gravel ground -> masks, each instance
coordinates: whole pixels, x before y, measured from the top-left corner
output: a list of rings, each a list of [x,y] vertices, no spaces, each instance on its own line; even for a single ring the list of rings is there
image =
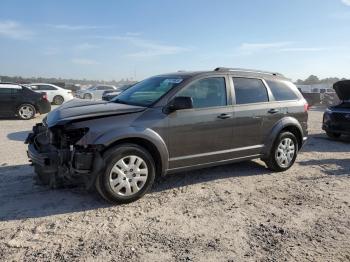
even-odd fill
[[[28,165],[23,141],[34,122],[41,121],[41,116],[32,121],[0,120],[0,260],[13,261],[53,260],[68,261],[84,260],[123,261],[317,261],[350,261],[350,138],[337,141],[328,140],[321,129],[322,110],[312,110],[309,115],[310,139],[299,155],[296,164],[287,172],[275,174],[267,170],[261,161],[252,161],[172,175],[157,182],[152,191],[139,201],[127,205],[113,206],[107,204],[94,193],[88,193],[79,188],[54,190],[32,184],[33,169]]]

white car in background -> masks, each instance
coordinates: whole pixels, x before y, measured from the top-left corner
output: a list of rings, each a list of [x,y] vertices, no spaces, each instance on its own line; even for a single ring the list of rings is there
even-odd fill
[[[52,84],[42,83],[32,83],[28,85],[33,91],[40,92],[44,92],[47,94],[47,98],[49,102],[54,104],[57,105],[61,105],[61,104],[74,98],[71,90],[68,90]]]
[[[112,85],[95,85],[83,90],[81,90],[77,91],[76,96],[76,97],[84,99],[102,99],[102,96],[105,91],[110,90],[116,90],[118,89],[114,86]]]

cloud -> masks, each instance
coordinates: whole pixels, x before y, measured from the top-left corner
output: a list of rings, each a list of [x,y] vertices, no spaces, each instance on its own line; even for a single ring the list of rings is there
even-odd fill
[[[341,0],[343,4],[350,6],[350,0]]]
[[[175,45],[171,45],[158,43],[150,40],[143,39],[139,37],[131,36],[130,35],[124,36],[107,36],[97,37],[99,38],[111,40],[124,41],[133,46],[142,50],[127,54],[127,56],[132,57],[150,57],[176,54],[192,50],[189,48],[183,47]]]
[[[149,57],[167,55],[171,55],[180,53],[185,52],[191,50],[188,48],[182,47],[174,45],[169,45],[154,43],[143,40],[136,40],[138,41],[132,40],[135,45],[140,47],[144,49],[144,50],[128,54],[128,56],[133,57]]]
[[[269,50],[273,50],[280,49],[280,48],[288,46],[292,44],[292,42],[272,42],[270,43],[244,43],[240,45],[238,49],[241,54],[245,54],[248,55],[263,51]]]
[[[75,48],[80,51],[83,51],[97,48],[99,47],[96,45],[91,44],[87,43],[81,43],[83,44],[76,45]]]
[[[277,51],[284,52],[318,52],[327,50],[329,48],[321,47],[291,47],[287,48],[282,48]]]
[[[56,25],[50,24],[48,26],[55,29],[58,29],[72,31],[83,30],[96,29],[107,28],[110,26],[102,26],[84,25],[77,25],[59,24]]]
[[[0,21],[0,36],[6,37],[14,39],[26,39],[30,38],[33,34],[33,32],[29,30],[24,28],[20,23],[13,21],[9,21]]]
[[[239,46],[235,54],[237,56],[247,55],[251,55],[263,52],[315,52],[319,52],[323,51],[338,48],[336,47],[331,47],[333,48],[327,47],[323,47],[315,46],[311,47],[295,46],[295,42],[272,42],[270,43],[244,43]]]
[[[72,63],[80,65],[95,65],[100,64],[96,61],[91,59],[79,58],[75,58],[71,60],[72,62]]]

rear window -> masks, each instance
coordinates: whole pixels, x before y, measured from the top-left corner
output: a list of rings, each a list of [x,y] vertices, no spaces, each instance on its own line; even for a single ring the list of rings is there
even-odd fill
[[[236,100],[236,104],[244,104],[257,103],[268,102],[268,94],[266,88],[264,84],[260,79],[246,78],[238,78],[234,77],[233,80]]]
[[[276,101],[296,100],[298,97],[291,88],[288,84],[287,82],[279,81],[268,80],[266,81]]]

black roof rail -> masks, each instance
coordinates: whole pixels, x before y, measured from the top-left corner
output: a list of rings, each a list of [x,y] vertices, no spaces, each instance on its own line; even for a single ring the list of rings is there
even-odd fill
[[[254,73],[267,74],[277,76],[282,76],[283,78],[283,75],[279,73],[275,72],[264,71],[260,70],[249,69],[239,68],[232,68],[222,67],[218,67],[214,69],[214,71],[223,72],[239,72]]]

